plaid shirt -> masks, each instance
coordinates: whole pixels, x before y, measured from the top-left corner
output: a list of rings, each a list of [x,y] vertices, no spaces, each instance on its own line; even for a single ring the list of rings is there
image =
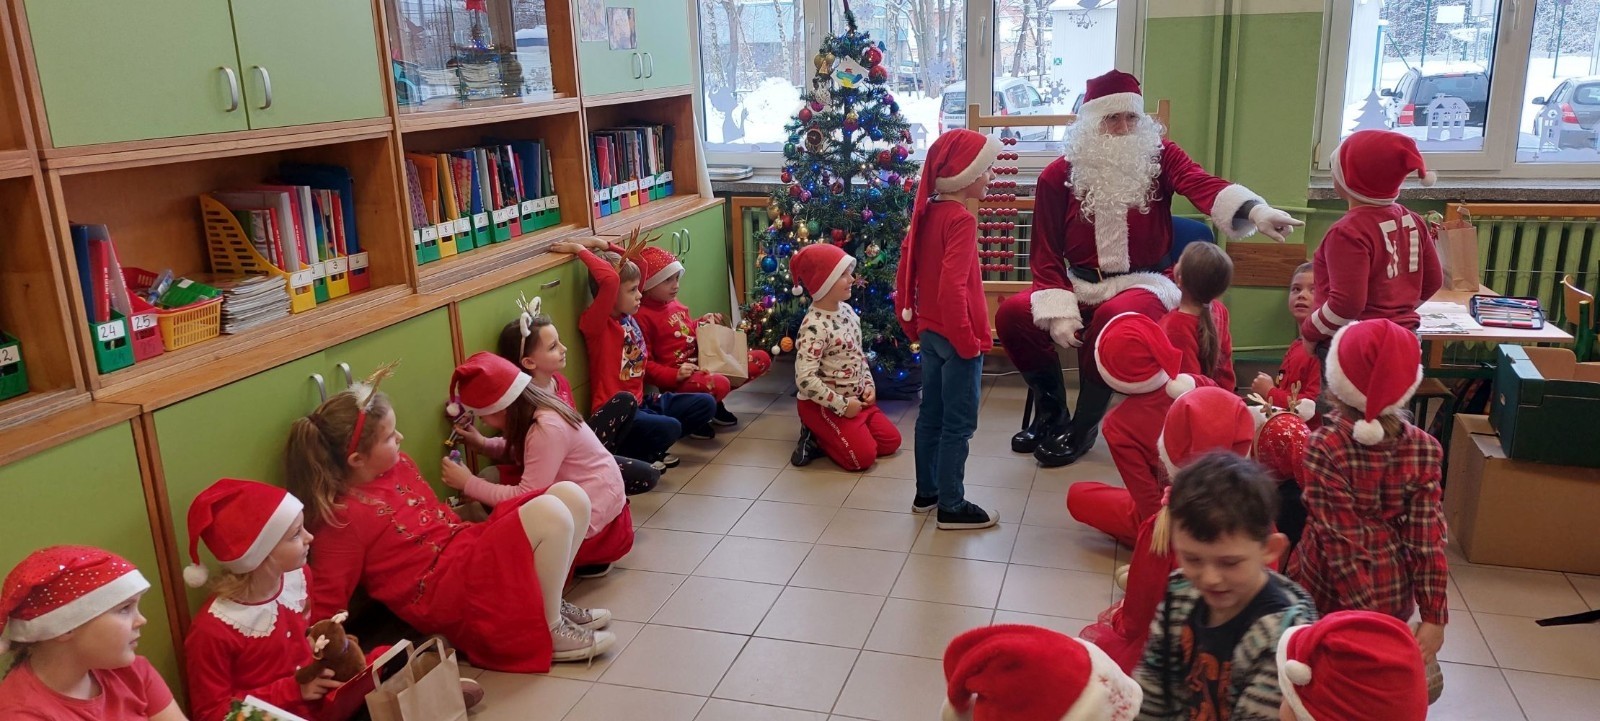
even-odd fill
[[[1401,437],[1362,447],[1352,437],[1353,421],[1337,413],[1310,437],[1305,456],[1306,478],[1303,493],[1308,515],[1304,536],[1291,561],[1289,575],[1308,590],[1322,614],[1348,609],[1375,611],[1408,620],[1416,603],[1425,622],[1443,625],[1447,621],[1445,535],[1440,482],[1441,447],[1434,438],[1408,423]]]

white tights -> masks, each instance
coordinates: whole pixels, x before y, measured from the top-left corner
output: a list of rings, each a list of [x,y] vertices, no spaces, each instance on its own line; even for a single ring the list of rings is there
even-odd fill
[[[561,622],[560,609],[563,588],[573,561],[586,534],[591,513],[590,501],[586,493],[575,483],[564,481],[552,485],[544,494],[521,505],[518,509],[519,520],[535,554],[535,570],[543,596],[545,616],[552,630]]]

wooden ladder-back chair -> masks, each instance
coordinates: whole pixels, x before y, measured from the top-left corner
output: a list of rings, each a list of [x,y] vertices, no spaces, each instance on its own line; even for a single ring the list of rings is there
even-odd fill
[[[1571,275],[1564,275],[1562,282],[1563,301],[1565,317],[1572,323],[1575,342],[1575,353],[1580,363],[1592,360],[1596,342],[1593,313],[1594,312],[1593,295],[1577,287]]]

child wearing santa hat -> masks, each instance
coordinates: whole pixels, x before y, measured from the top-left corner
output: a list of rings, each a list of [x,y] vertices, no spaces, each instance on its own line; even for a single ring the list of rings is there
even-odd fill
[[[39,721],[183,721],[185,717],[168,686],[148,661],[134,652],[145,620],[138,603],[151,585],[130,562],[111,552],[85,546],[55,546],[34,551],[9,572],[0,588],[0,653],[12,653],[10,668],[0,685],[0,718]]]
[[[1352,322],[1334,334],[1326,360],[1327,391],[1335,402],[1335,412],[1310,436],[1305,453],[1303,499],[1308,515],[1303,537],[1290,564],[1289,574],[1308,589],[1322,611],[1357,610],[1380,612],[1405,622],[1418,609],[1422,620],[1414,636],[1433,675],[1448,619],[1444,516],[1441,503],[1441,446],[1430,434],[1406,421],[1401,412],[1422,379],[1419,341],[1412,332],[1386,319]]]
[[[1140,525],[1159,511],[1163,489],[1167,484],[1167,474],[1161,461],[1157,440],[1174,399],[1199,385],[1214,386],[1210,378],[1179,373],[1182,356],[1157,323],[1143,314],[1130,312],[1117,315],[1105,324],[1094,350],[1094,358],[1107,385],[1128,397],[1108,413],[1103,423],[1103,432],[1124,488],[1096,482],[1079,482],[1069,486],[1066,502],[1070,514],[1077,520],[1106,533],[1124,545],[1134,546]]]
[[[1251,392],[1266,403],[1278,408],[1288,409],[1313,427],[1321,426],[1316,410],[1321,391],[1322,367],[1308,340],[1297,337],[1286,352],[1275,377],[1259,372],[1251,384]],[[1287,305],[1297,329],[1308,319],[1314,309],[1315,276],[1313,263],[1305,262],[1295,270],[1288,288]]]
[[[655,363],[675,369],[675,381],[662,386],[660,390],[682,393],[709,393],[717,400],[717,408],[712,423],[721,426],[735,426],[739,420],[725,406],[724,401],[731,389],[760,377],[771,367],[771,357],[765,350],[748,350],[746,377],[736,381],[724,375],[701,370],[698,366],[697,330],[701,325],[725,323],[725,318],[719,313],[707,313],[696,318],[685,304],[677,299],[685,269],[680,260],[667,250],[654,246],[648,246],[640,252],[642,304],[634,315],[646,337],[652,359]]]
[[[1439,291],[1444,276],[1432,235],[1422,217],[1396,202],[1405,179],[1415,172],[1425,186],[1433,183],[1437,175],[1427,169],[1413,138],[1388,130],[1360,130],[1342,141],[1332,156],[1332,173],[1336,190],[1348,204],[1348,212],[1330,227],[1314,254],[1314,310],[1301,324],[1302,336],[1322,349],[1337,330],[1355,320],[1386,318],[1414,331],[1420,322],[1415,308]]]
[[[1159,513],[1141,523],[1130,563],[1126,568],[1126,595],[1098,617],[1098,622],[1084,628],[1079,636],[1098,645],[1125,671],[1131,673],[1136,667],[1143,652],[1155,611],[1165,593],[1171,572],[1177,568],[1177,560],[1170,547],[1170,532],[1164,525],[1165,514]],[[1168,474],[1173,475],[1208,452],[1221,451],[1243,456],[1249,453],[1255,429],[1251,414],[1241,399],[1222,388],[1204,387],[1185,394],[1172,403],[1157,441],[1158,451]]]
[[[492,508],[525,496],[542,494],[559,481],[572,481],[588,495],[591,509],[584,538],[573,560],[575,572],[582,577],[605,576],[611,564],[631,551],[634,537],[633,526],[619,467],[592,430],[573,409],[553,393],[532,383],[529,375],[498,355],[480,350],[455,370],[451,382],[451,397],[483,423],[503,434],[489,439],[467,424],[459,430],[468,447],[489,458],[507,462],[499,483],[476,476],[463,465],[448,458],[443,460],[443,483]]]
[[[1283,700],[1281,711],[1283,721],[1425,721],[1429,702],[1428,682],[1423,678],[1421,655],[1405,624],[1387,615],[1360,611],[1333,612],[1312,625],[1289,628],[1278,642],[1278,671]]]
[[[858,473],[872,466],[877,458],[896,453],[902,440],[899,431],[877,405],[875,386],[862,349],[862,334],[858,316],[846,300],[852,291],[854,259],[834,245],[818,243],[804,247],[791,258],[791,269],[804,289],[811,293],[812,303],[795,337],[798,410],[804,429],[803,445],[811,438],[839,467]]]
[[[921,342],[920,357],[924,381],[916,432],[916,492],[912,509],[920,514],[936,508],[939,529],[974,529],[996,525],[999,515],[979,507],[964,498],[964,478],[970,438],[976,430],[984,353],[992,348],[993,341],[979,267],[976,219],[966,204],[980,199],[992,178],[991,169],[1001,146],[996,138],[961,128],[943,133],[928,149],[896,275],[895,307],[898,321],[909,339]]]
[[[993,625],[967,631],[950,642],[943,659],[947,693],[941,716],[942,721],[1132,721],[1139,713],[1143,691],[1102,651],[1093,645],[1044,628],[1025,625]]]

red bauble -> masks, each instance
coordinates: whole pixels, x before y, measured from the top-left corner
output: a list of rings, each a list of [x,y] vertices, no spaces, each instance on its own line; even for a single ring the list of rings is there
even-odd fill
[[[788,170],[783,170],[780,174],[780,180],[784,183],[790,183],[793,181],[793,177],[792,173]]]
[[[868,76],[869,81],[875,83],[884,83],[887,79],[887,71],[885,67],[881,65],[873,66],[869,71]]]
[[[904,162],[909,155],[909,150],[904,146],[898,145],[893,148],[893,157],[896,162]]]
[[[799,198],[803,190],[798,184],[794,185],[790,185],[788,191],[789,196],[793,198]]]
[[[1258,432],[1254,448],[1255,459],[1272,472],[1279,481],[1294,479],[1299,481],[1310,430],[1306,422],[1293,412],[1280,412],[1267,419]]]
[[[809,107],[803,107],[798,114],[798,119],[802,122],[807,123],[811,121],[813,117],[813,110]]]
[[[877,161],[879,165],[886,168],[891,166],[893,161],[893,156],[890,150],[881,150],[877,155]]]
[[[878,66],[881,62],[883,57],[881,51],[875,47],[870,47],[863,53],[862,62],[870,68]]]
[[[794,220],[792,216],[788,215],[783,215],[781,219],[782,226],[785,230],[792,229],[794,224]],[[792,187],[798,188],[798,186],[794,186]]]
[[[831,231],[832,241],[836,244],[842,244],[846,236],[846,231],[836,228]]]

